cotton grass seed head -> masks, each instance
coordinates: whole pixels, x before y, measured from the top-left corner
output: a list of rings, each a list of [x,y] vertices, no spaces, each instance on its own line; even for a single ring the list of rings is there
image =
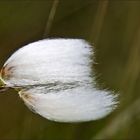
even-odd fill
[[[61,122],[80,122],[85,121],[96,120],[104,117],[110,113],[115,108],[117,103],[116,96],[109,91],[97,89],[94,84],[95,83],[94,78],[92,75],[91,68],[92,61],[91,56],[93,56],[93,47],[83,40],[79,39],[45,39],[27,45],[16,51],[5,63],[1,71],[1,80],[5,88],[14,88],[19,90],[19,95],[23,100],[28,107],[35,112],[48,119]]]

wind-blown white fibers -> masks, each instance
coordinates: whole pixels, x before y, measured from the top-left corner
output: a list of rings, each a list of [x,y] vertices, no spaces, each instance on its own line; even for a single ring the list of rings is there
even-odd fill
[[[58,81],[65,82],[79,81],[81,82],[85,81],[89,81],[90,71],[89,65],[90,61],[89,57],[91,53],[91,48],[84,40],[74,39],[51,39],[49,40],[43,40],[27,45],[24,47],[20,49],[11,56],[4,65],[4,67],[6,67],[10,69],[10,74],[9,78],[8,76],[4,79],[6,83],[11,85],[12,86],[18,86],[29,85],[40,84],[53,83]]]
[[[117,103],[115,95],[108,91],[102,90],[97,89],[94,84],[95,81],[93,76],[91,73],[91,69],[92,61],[91,57],[93,54],[93,48],[86,41],[79,39],[48,39],[35,42],[25,46],[14,53],[7,61],[2,69],[1,74],[2,79],[6,86],[11,87],[20,87],[21,91],[19,93],[20,97],[24,100],[25,104],[31,109],[42,116],[51,120],[63,122],[74,122],[96,120],[101,118],[107,115],[115,108]]]
[[[32,88],[28,90],[22,91],[20,93],[21,98],[24,100],[26,105],[32,110],[33,110],[41,115],[46,118],[57,121],[62,122],[76,122],[94,120],[100,119],[108,114],[114,109],[116,105],[115,106],[114,96],[105,91],[98,90],[94,88],[86,86],[77,86],[79,87],[64,89],[66,90],[57,90],[53,89],[53,90],[47,93],[45,87],[38,87]]]

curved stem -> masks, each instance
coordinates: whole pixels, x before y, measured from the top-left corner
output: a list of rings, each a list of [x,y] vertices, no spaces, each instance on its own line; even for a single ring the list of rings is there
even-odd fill
[[[0,93],[2,93],[8,90],[9,89],[11,88],[7,87],[1,86],[0,89]]]

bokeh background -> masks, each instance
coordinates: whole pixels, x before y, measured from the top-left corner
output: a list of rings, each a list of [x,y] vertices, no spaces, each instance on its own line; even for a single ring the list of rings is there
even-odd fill
[[[23,140],[27,139],[32,140],[76,140],[117,139],[140,139],[140,62],[140,1],[136,0],[59,0],[33,0],[29,1],[19,0],[20,1],[15,0],[11,1],[8,0],[4,1],[0,1],[0,65],[1,67],[8,57],[17,49],[31,42],[45,38],[56,38],[60,37],[71,38],[81,38],[85,39],[94,45],[96,62],[97,62],[94,66],[96,73],[98,87],[110,89],[119,93],[120,103],[119,107],[107,117],[97,121],[93,121],[85,123],[78,123],[72,124],[62,123],[58,123],[47,120],[33,113],[24,105],[22,100],[19,97],[16,91],[12,90],[7,91],[6,93],[0,94],[0,140]]]

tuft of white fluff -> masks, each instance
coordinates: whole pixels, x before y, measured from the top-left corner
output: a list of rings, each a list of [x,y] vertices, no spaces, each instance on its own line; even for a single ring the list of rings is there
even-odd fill
[[[49,82],[53,83],[58,81],[65,82],[77,81],[77,80],[82,82],[85,81],[89,81],[90,72],[90,68],[89,65],[90,61],[89,57],[91,54],[91,47],[88,43],[81,39],[44,39],[46,40],[41,40],[27,45],[15,52],[7,61],[4,65],[4,66],[9,67],[13,66],[13,69],[11,69],[11,75],[8,80],[4,79],[6,83],[11,85],[12,86],[19,86],[28,85],[41,84],[45,84]]]
[[[89,86],[79,86],[75,88],[71,88],[63,90],[53,90],[48,93],[45,87],[37,87],[26,90],[23,90],[19,93],[21,97],[24,101],[25,103],[30,109],[44,117],[58,122],[81,122],[93,120],[97,120],[102,118],[109,114],[111,111],[115,109],[116,105],[116,96],[110,94],[108,91],[98,90]],[[29,97],[29,99],[24,98],[24,97],[27,93]]]
[[[48,119],[61,122],[77,122],[95,120],[99,119],[106,116],[115,108],[117,103],[116,96],[109,91],[97,89],[94,85],[95,81],[91,71],[92,63],[93,47],[85,41],[81,39],[45,39],[27,45],[23,47],[14,53],[7,61],[4,65],[5,69],[9,69],[10,73],[7,78],[2,77],[4,82],[7,86],[15,87],[20,87],[21,91],[18,93],[28,107],[35,112]]]

